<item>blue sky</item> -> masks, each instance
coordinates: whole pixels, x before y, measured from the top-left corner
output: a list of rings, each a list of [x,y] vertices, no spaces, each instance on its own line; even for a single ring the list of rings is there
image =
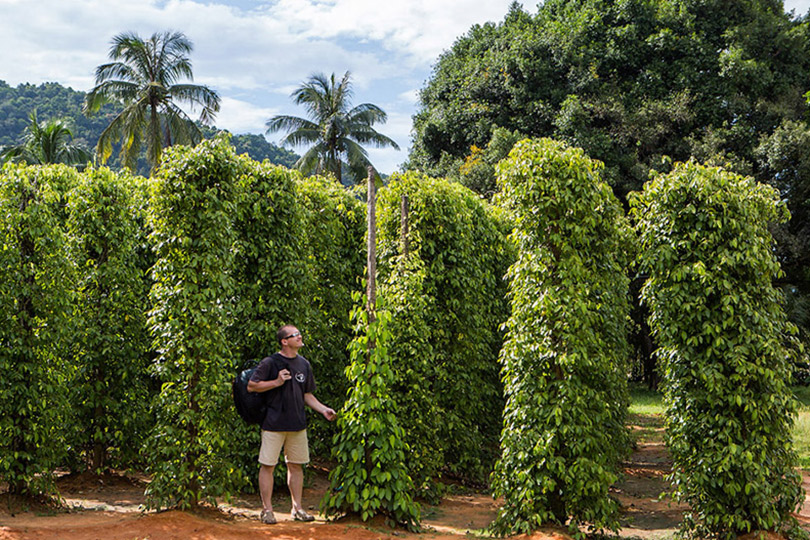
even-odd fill
[[[37,0],[0,0],[0,78],[9,84],[55,82],[86,92],[93,86],[94,67],[106,61],[111,38],[122,31],[135,31],[145,38],[155,32],[169,29],[182,31],[194,42],[193,63],[196,82],[216,89],[222,97],[222,109],[215,124],[236,133],[263,133],[266,120],[277,114],[304,115],[304,111],[294,106],[288,97],[292,90],[314,72],[343,74],[347,69],[353,73],[355,105],[366,101],[379,105],[389,114],[389,121],[377,129],[397,141],[402,151],[369,149],[372,161],[382,173],[391,173],[406,159],[418,90],[424,85],[438,56],[473,25],[502,20],[512,0]],[[810,0],[785,0],[785,9],[802,15],[810,10]],[[538,4],[533,0],[523,0],[524,9],[535,13]],[[281,134],[267,136],[273,142],[280,140]]]

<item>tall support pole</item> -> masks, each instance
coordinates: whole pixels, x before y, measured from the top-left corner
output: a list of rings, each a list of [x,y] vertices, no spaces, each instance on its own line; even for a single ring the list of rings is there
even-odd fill
[[[369,325],[376,319],[375,311],[376,309],[376,197],[375,174],[372,166],[368,166],[367,186],[368,191],[367,212],[368,233],[367,256],[367,304]],[[372,347],[375,345],[370,343],[369,346]]]
[[[401,197],[401,254],[406,257],[408,256],[409,252],[409,201],[407,193],[403,193]]]
[[[374,170],[372,166],[368,166],[367,187],[368,191],[367,202],[367,222],[368,226],[367,241],[367,310],[369,327],[376,319],[376,191]],[[367,439],[364,444],[365,464],[366,471],[370,478],[374,463],[372,457],[372,446]],[[367,345],[367,364],[371,361],[372,353],[376,348],[376,341],[370,336]]]

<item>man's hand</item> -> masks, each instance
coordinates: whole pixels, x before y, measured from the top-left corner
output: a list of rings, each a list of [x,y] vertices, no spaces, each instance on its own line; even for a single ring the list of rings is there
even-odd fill
[[[318,401],[316,397],[311,393],[305,393],[304,398],[305,404],[315,411],[321,414],[329,421],[333,421],[337,418],[337,414],[333,409],[326,406]]]
[[[291,379],[292,377],[288,369],[282,369],[281,371],[280,369],[278,376],[276,380],[278,384],[278,386],[282,386],[286,381]]]

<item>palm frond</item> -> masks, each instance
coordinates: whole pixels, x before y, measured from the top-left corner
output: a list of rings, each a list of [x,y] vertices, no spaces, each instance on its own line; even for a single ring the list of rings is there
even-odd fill
[[[267,134],[283,130],[290,131],[301,129],[309,129],[316,130],[318,129],[318,125],[308,120],[299,117],[283,115],[279,115],[272,118],[266,122]]]
[[[164,74],[165,80],[163,81],[166,86],[171,86],[177,81],[186,78],[193,81],[193,75],[191,61],[187,58],[174,58],[165,62],[165,68],[160,71]]]
[[[295,164],[296,169],[302,172],[302,174],[307,175],[320,170],[322,149],[319,145],[315,145],[302,155]]]
[[[365,103],[355,107],[351,110],[346,115],[350,122],[357,123],[363,123],[368,125],[372,125],[376,123],[385,123],[387,120],[387,114],[382,109],[375,105],[369,103]]]
[[[350,140],[346,140],[345,151],[348,164],[353,168],[361,168],[365,169],[370,164],[367,151],[358,144]]]
[[[179,144],[196,145],[202,140],[203,136],[202,132],[199,128],[185,112],[174,104],[169,104],[163,114],[163,119],[172,135],[172,144]],[[170,146],[167,141],[165,146]]]
[[[152,62],[151,54],[147,45],[137,34],[127,32],[114,37],[112,46],[109,55],[111,59],[120,61],[133,67],[140,77],[149,73]]]
[[[352,134],[350,137],[359,143],[364,144],[370,144],[377,148],[384,148],[390,146],[397,150],[401,149],[394,140],[386,136],[381,134],[372,128],[362,125],[360,126],[354,126],[348,131]]]
[[[216,92],[203,85],[183,84],[174,85],[169,88],[169,93],[174,100],[190,103],[193,106],[201,106],[200,122],[204,124],[211,124],[217,113],[220,109],[220,97]]]
[[[350,79],[351,75],[349,71],[346,71],[339,84],[335,88],[335,78],[334,73],[332,74],[331,81],[333,89],[333,97],[335,104],[335,110],[340,110],[341,112],[345,112],[351,99],[353,96],[353,90]]]
[[[136,83],[140,77],[131,66],[122,62],[111,62],[113,63],[104,64],[96,68],[95,75],[96,85],[108,80],[118,80]]]
[[[98,111],[104,104],[112,102],[119,102],[123,104],[130,102],[136,98],[139,90],[138,86],[134,83],[117,80],[109,80],[101,83],[95,87],[86,95],[83,110],[85,114],[90,114]]]
[[[347,164],[352,176],[352,181],[355,183],[361,182],[367,177],[368,171],[368,167],[373,165],[369,159],[366,149],[353,141],[349,140],[346,143],[346,148]]]
[[[321,141],[320,131],[316,130],[300,129],[290,133],[280,141],[280,144],[284,146],[295,147],[309,144],[318,143]]]
[[[168,125],[165,126],[165,133],[161,121],[161,114],[154,114],[150,113],[145,133],[146,133],[146,146],[147,158],[153,169],[159,166],[161,151],[164,146],[170,146],[172,142],[170,138],[172,136]]]
[[[141,125],[144,119],[144,109],[136,103],[124,108],[111,122],[100,135],[96,150],[101,163],[105,163],[112,153],[113,144],[120,139],[121,143],[121,160],[123,165],[135,171],[135,162],[140,149],[139,129],[132,129]]]
[[[38,163],[36,156],[32,155],[25,144],[18,144],[20,145],[6,146],[0,149],[0,165],[4,164],[8,162],[15,163],[22,163],[22,162],[33,165]]]

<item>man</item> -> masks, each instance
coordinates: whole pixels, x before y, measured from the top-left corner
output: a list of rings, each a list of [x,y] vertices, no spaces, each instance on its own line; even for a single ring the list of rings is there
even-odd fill
[[[268,392],[267,398],[268,410],[262,426],[262,441],[259,457],[260,469],[258,478],[263,507],[261,522],[269,524],[277,523],[272,509],[273,473],[283,446],[288,471],[287,476],[288,485],[292,500],[291,519],[298,521],[311,521],[315,518],[307,513],[302,506],[303,474],[303,465],[309,462],[309,454],[306,427],[305,404],[331,421],[337,417],[335,411],[319,402],[313,394],[316,387],[310,363],[297,352],[303,345],[302,333],[293,325],[283,325],[276,334],[282,350],[262,360],[248,383],[247,390],[251,392]]]

